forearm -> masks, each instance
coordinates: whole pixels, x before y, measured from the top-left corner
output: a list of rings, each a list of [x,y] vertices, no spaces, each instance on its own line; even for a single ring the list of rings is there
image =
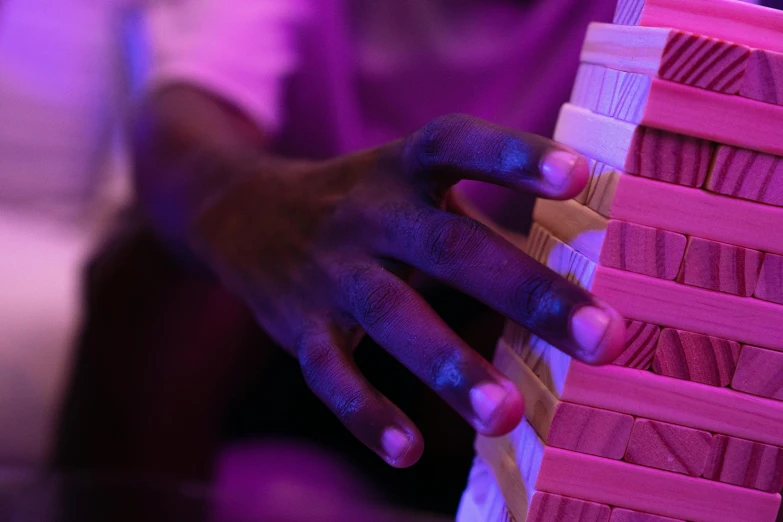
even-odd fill
[[[137,111],[131,134],[134,165],[134,179],[139,202],[160,233],[174,241],[186,243],[189,229],[194,217],[212,201],[240,180],[263,158],[266,141],[264,131],[238,110],[228,103],[197,88],[181,84],[167,87],[149,94]]]

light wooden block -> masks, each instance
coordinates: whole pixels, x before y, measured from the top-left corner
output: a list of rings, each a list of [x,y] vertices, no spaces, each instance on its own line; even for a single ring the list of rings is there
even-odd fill
[[[567,103],[561,110],[555,135],[557,141],[574,143],[573,147],[581,152],[585,149],[591,152],[590,156],[601,162],[629,173],[687,186],[701,186],[706,176],[712,151],[710,142],[691,137],[632,124],[619,120],[612,124],[612,118],[600,114],[590,113],[590,109]],[[581,69],[577,81],[589,81]]]
[[[676,280],[685,284],[745,297],[750,295],[754,292],[760,271],[763,254],[759,251],[700,238],[692,237],[688,239],[688,244],[681,272]]]
[[[748,60],[739,91],[739,95],[752,99],[779,105],[783,104],[783,53],[769,51],[761,49],[757,49],[752,51]]]
[[[547,447],[537,438],[534,432],[524,420],[510,436],[497,438],[477,437],[476,448],[479,454],[493,469],[495,477],[514,517],[525,521],[523,514],[536,492],[545,492],[602,504],[677,518],[710,522],[773,522],[780,503],[779,495],[739,487],[723,483],[672,473],[619,461]],[[541,456],[531,462],[530,454]]]
[[[755,201],[766,204],[778,206],[783,206],[783,164],[781,157],[723,145],[717,148],[711,170],[706,181],[705,188],[713,192]]]
[[[610,522],[686,522],[680,519],[675,519],[658,515],[619,508],[613,508],[610,518]]]
[[[626,26],[613,24],[592,23],[588,28],[580,59],[584,63],[600,65],[613,69],[653,76],[683,84],[729,94],[736,94],[740,89],[750,52],[748,47],[708,37],[667,28]]]
[[[731,386],[736,390],[751,394],[783,401],[783,353],[773,351],[751,346],[743,346],[731,384]]]
[[[765,301],[776,303],[783,304],[783,256],[769,253],[765,254],[756,288],[754,292],[754,296]]]
[[[606,217],[679,233],[772,253],[783,254],[783,209],[771,206],[711,193],[703,190],[659,182],[622,173],[622,165],[627,147],[614,145],[623,139],[629,142],[637,126],[592,113],[567,103],[562,109],[555,135],[556,140],[605,165],[594,169],[600,181],[591,183],[588,205]]]
[[[704,471],[712,442],[712,434],[706,431],[645,419],[636,419],[625,455],[625,460],[632,463],[696,477],[701,476]]]
[[[674,379],[649,372],[615,366],[594,367],[569,359],[555,359],[556,363],[551,365],[552,354],[562,353],[542,341],[537,354],[538,372],[534,375],[549,374],[553,386],[550,390],[555,397],[563,401],[689,427],[716,433],[721,433],[775,445],[783,445],[783,404],[779,401],[759,397],[724,388],[713,387],[693,382]],[[518,364],[527,366],[528,362],[520,358]]]
[[[779,37],[783,32],[783,13],[773,9],[731,0],[618,0],[613,23],[617,24],[656,27],[668,27],[697,34],[705,35],[755,48],[769,49],[783,53],[783,40]]]
[[[631,320],[626,320],[626,338],[625,349],[613,363],[613,364],[626,367],[640,369],[647,369],[651,366],[660,334],[661,330],[657,325]]]
[[[609,522],[611,511],[608,505],[552,494],[537,492],[533,498],[528,516],[528,522]]]
[[[783,486],[783,448],[722,435],[715,435],[709,459],[704,474],[705,478],[745,487],[773,493],[779,492]]]
[[[677,233],[622,221],[608,220],[588,207],[573,200],[564,202],[541,199],[537,202],[534,211],[535,221],[559,239],[589,259],[602,265],[660,278],[673,280],[677,275],[685,251],[686,237]]]
[[[615,70],[584,63],[580,68],[571,98],[571,103],[598,113],[635,124],[721,143],[783,156],[783,107],[741,97],[717,93],[635,73]]]
[[[740,346],[737,342],[696,333],[666,328],[660,336],[652,366],[654,371],[660,375],[697,382],[713,386],[725,387],[731,383],[740,353]]]
[[[750,298],[736,296],[608,268],[597,266],[591,291],[610,304],[624,317],[721,338],[730,338],[742,343],[783,351],[783,309],[781,305]]]
[[[525,416],[538,435],[546,444],[563,449],[614,459],[621,459],[624,455],[633,424],[633,416],[561,401],[543,384],[533,370],[528,367],[505,343],[500,343],[496,350],[494,363],[519,389],[525,400]]]

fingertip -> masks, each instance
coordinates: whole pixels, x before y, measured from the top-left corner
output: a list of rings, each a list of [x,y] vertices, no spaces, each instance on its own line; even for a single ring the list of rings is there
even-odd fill
[[[543,182],[542,190],[547,196],[560,199],[566,199],[574,197],[584,189],[589,179],[589,163],[584,157],[574,151],[561,149],[551,149],[542,159],[539,166]]]
[[[475,427],[478,432],[487,436],[498,436],[507,434],[515,428],[521,420],[524,412],[524,400],[517,388],[509,381],[505,379],[498,383],[483,383],[476,386],[470,391],[470,398],[476,417]]]
[[[624,349],[626,330],[624,319],[612,308],[602,303],[598,302],[583,306],[576,310],[571,319],[571,334],[579,349],[579,358],[585,363],[598,365],[607,364],[617,359]]]
[[[407,430],[394,426],[386,428],[383,432],[381,438],[381,446],[382,452],[380,456],[390,465],[397,468],[406,468],[411,466],[417,462],[421,457],[423,452],[423,443],[421,435],[416,431]]]

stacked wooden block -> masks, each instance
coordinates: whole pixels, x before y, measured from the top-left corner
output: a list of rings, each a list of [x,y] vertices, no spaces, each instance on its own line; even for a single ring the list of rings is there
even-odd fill
[[[588,32],[572,100],[562,108],[555,139],[588,156],[592,168],[589,186],[578,198],[566,202],[538,201],[526,253],[605,300],[628,319],[627,349],[612,366],[594,367],[577,362],[515,324],[509,323],[496,351],[495,364],[518,385],[526,400],[526,419],[511,435],[497,439],[478,437],[476,463],[457,518],[462,522],[491,520],[545,522],[774,521],[779,509],[783,470],[783,118],[783,12],[729,0],[620,0],[613,24],[593,24]]]

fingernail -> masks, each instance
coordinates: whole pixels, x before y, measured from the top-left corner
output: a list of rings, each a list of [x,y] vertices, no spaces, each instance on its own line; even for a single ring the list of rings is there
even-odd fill
[[[489,427],[493,425],[499,411],[500,406],[504,403],[507,397],[507,392],[502,386],[492,383],[486,383],[474,387],[470,392],[470,399],[472,407],[477,417],[485,426]]]
[[[608,312],[598,307],[592,306],[584,306],[577,311],[572,318],[571,323],[571,329],[573,337],[582,350],[586,357],[593,358],[598,355],[598,350],[601,345],[611,321],[611,317]]]
[[[397,461],[405,455],[411,443],[411,438],[404,432],[396,428],[391,427],[384,430],[381,441],[382,448],[390,460]]]
[[[578,156],[570,152],[562,150],[555,150],[548,153],[543,159],[540,167],[540,171],[545,181],[553,188],[558,191],[562,190],[568,185],[573,171],[579,159]]]

